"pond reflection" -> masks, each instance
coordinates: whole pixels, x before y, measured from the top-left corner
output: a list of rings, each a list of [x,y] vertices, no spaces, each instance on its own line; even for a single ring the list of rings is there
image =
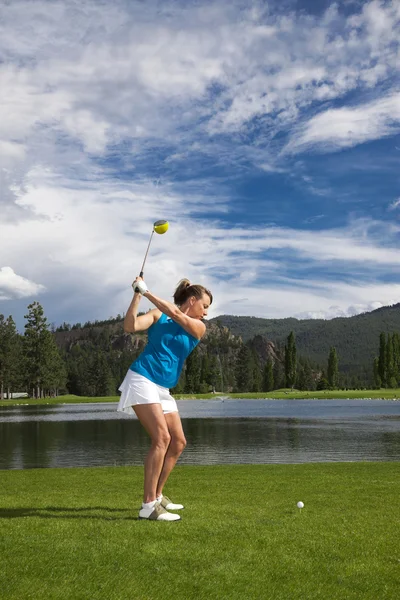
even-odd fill
[[[343,401],[336,401],[336,405],[306,401],[303,405],[290,403],[289,407],[278,401],[252,404],[247,401],[218,407],[216,403],[191,401],[189,409],[180,403],[182,418],[188,444],[179,464],[234,464],[289,463],[344,461],[400,461],[400,403],[371,403],[343,405]],[[115,412],[115,405],[69,405],[42,407],[15,407],[0,410],[0,469],[24,469],[50,467],[141,465],[149,447],[148,437],[136,419]],[[256,413],[256,417],[234,416],[238,411]],[[184,415],[189,411],[203,416],[190,418]],[[208,405],[208,414],[221,416],[204,417]]]

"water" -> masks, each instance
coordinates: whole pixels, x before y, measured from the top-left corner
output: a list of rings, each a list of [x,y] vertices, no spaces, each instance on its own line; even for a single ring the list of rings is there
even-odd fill
[[[179,464],[242,464],[353,461],[400,461],[400,402],[384,400],[220,400],[202,401],[177,401],[188,443]],[[5,407],[0,409],[0,469],[18,469],[52,467],[141,465],[149,447],[149,440],[136,418],[117,413],[115,403],[94,404]]]

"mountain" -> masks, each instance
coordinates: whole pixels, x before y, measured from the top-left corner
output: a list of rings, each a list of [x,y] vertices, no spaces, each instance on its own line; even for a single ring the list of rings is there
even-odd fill
[[[342,372],[367,369],[371,370],[374,357],[378,355],[379,343],[379,336],[381,332],[400,332],[400,303],[380,308],[373,311],[346,318],[336,318],[331,320],[311,319],[299,320],[294,318],[276,319],[264,319],[255,317],[224,315],[210,320],[228,328],[236,336],[240,336],[245,343],[259,334],[277,345],[283,345],[292,330],[295,334],[298,354],[322,365],[326,364],[331,345],[336,348],[339,359],[339,367]]]

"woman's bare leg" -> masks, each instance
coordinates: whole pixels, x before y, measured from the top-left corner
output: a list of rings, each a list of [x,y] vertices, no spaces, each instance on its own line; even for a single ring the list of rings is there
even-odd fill
[[[167,427],[166,415],[164,415],[160,404],[148,404],[134,405],[133,407],[138,418],[149,435],[151,439],[151,447],[144,464],[144,503],[153,502],[157,496],[157,487],[163,467],[165,458],[170,445],[171,437]]]
[[[170,441],[167,453],[165,455],[164,461],[157,485],[156,492],[157,497],[162,494],[163,488],[167,480],[179,457],[182,453],[186,445],[186,441],[181,422],[180,416],[178,412],[172,412],[164,415],[170,437]]]

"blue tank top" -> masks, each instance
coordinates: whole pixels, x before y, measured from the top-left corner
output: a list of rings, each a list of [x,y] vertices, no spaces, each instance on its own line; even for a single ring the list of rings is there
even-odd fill
[[[172,388],[177,385],[183,366],[184,362],[200,341],[196,338],[184,330],[179,324],[163,313],[162,313],[158,321],[151,326],[148,331],[148,342],[143,351],[130,367],[131,370],[145,377],[158,385],[168,388]]]

